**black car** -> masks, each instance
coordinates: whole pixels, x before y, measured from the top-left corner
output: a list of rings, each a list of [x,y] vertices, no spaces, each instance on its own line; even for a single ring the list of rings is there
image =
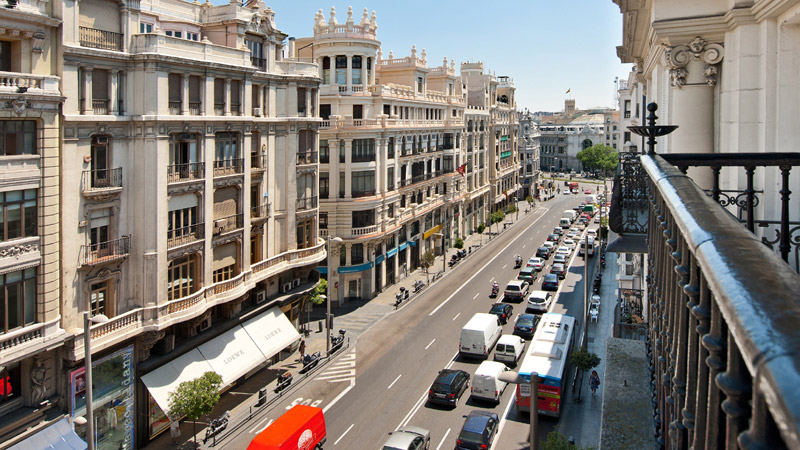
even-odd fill
[[[455,407],[461,396],[469,388],[470,374],[461,370],[447,369],[440,371],[429,390],[428,399],[430,402],[448,405]]]
[[[558,234],[553,233],[548,236],[546,240],[549,241],[554,242],[558,242],[560,238],[560,235]]]
[[[465,422],[458,436],[455,449],[458,450],[473,450],[490,449],[499,424],[499,418],[497,414],[488,411],[478,410],[472,410],[466,418]]]
[[[506,303],[494,303],[488,313],[497,315],[501,323],[502,324],[506,324],[508,320],[511,316],[513,314],[513,310],[512,306]]]
[[[548,259],[550,255],[550,249],[546,247],[539,247],[536,252],[536,257],[539,257],[544,259]]]
[[[515,323],[514,328],[513,334],[528,338],[532,338],[540,318],[541,317],[533,314],[521,314]]]
[[[558,291],[559,280],[558,275],[551,273],[546,275],[545,276],[541,288],[546,291]]]

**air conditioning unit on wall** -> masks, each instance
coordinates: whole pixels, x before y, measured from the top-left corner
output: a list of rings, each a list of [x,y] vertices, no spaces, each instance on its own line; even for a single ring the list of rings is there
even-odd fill
[[[266,295],[265,290],[261,290],[255,293],[255,300],[257,304],[263,303],[266,299]]]
[[[300,279],[294,279],[292,283],[293,287],[298,287],[300,284]]]
[[[282,293],[286,293],[290,291],[292,288],[292,283],[291,282],[283,284],[281,291]]]

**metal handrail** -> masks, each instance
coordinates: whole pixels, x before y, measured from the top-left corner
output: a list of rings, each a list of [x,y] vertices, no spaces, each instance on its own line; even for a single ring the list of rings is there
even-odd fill
[[[800,309],[796,301],[800,286],[800,276],[677,168],[658,155],[641,155],[642,165],[647,175],[650,208],[648,234],[648,291],[650,339],[653,344],[652,367],[662,442],[671,447],[672,442],[688,441],[693,448],[705,448],[726,437],[736,437],[743,448],[800,448],[800,329]]]
[[[83,191],[87,191],[102,190],[112,188],[117,188],[122,187],[122,167],[110,169],[103,169],[85,170],[82,174],[82,181]]]
[[[240,158],[233,158],[235,159],[214,160],[214,175],[218,176],[236,174],[241,174],[244,170],[244,159]]]
[[[83,257],[82,265],[87,265],[98,264],[112,261],[129,255],[130,251],[130,235],[114,240],[93,244],[80,246]]]
[[[205,233],[205,224],[201,222],[180,228],[168,229],[167,234],[167,246],[170,248],[204,239]]]
[[[309,197],[298,198],[296,202],[296,211],[302,211],[317,208],[318,201],[318,197],[314,196]]]
[[[174,182],[198,179],[203,179],[205,176],[205,163],[201,162],[194,162],[196,163],[175,164],[167,166],[167,170],[168,182]]]

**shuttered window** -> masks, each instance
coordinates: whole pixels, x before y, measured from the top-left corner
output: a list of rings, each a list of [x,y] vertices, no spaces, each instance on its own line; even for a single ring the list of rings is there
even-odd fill
[[[223,218],[235,215],[238,213],[237,205],[238,193],[238,189],[235,187],[225,187],[227,188],[218,189],[214,194],[214,218],[217,219]]]
[[[168,78],[169,90],[169,102],[181,102],[182,96],[182,76],[179,74],[169,74]]]
[[[92,73],[92,94],[93,100],[109,100],[109,73],[107,70],[99,69],[94,69]]]
[[[120,3],[114,0],[82,0],[78,3],[80,17],[79,18],[79,26],[119,33],[121,32],[120,23],[122,15],[120,8]]]

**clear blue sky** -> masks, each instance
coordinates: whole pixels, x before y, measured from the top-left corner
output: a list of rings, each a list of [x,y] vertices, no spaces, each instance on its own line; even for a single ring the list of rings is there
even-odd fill
[[[626,78],[631,65],[622,65],[616,55],[616,46],[620,45],[622,36],[622,17],[617,6],[610,0],[527,0],[481,1],[474,0],[380,1],[349,3],[302,0],[284,0],[266,3],[276,12],[277,27],[289,36],[304,37],[311,36],[315,11],[322,9],[327,22],[331,5],[336,7],[337,22],[342,23],[346,20],[347,6],[353,6],[355,22],[359,22],[364,6],[377,14],[378,38],[382,43],[384,58],[391,49],[396,57],[409,56],[412,44],[427,50],[429,66],[440,65],[444,56],[459,62],[480,60],[498,75],[512,76],[516,84],[518,109],[528,108],[533,111],[562,111],[566,96],[574,98],[578,108],[612,106],[614,77]],[[216,5],[228,0],[212,0]]]

